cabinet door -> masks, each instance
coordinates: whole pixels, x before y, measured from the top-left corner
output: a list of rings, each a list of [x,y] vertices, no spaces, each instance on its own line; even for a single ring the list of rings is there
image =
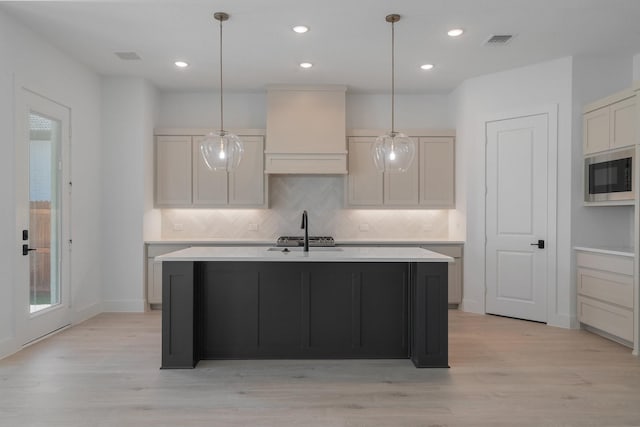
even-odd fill
[[[610,130],[609,128],[610,122],[609,107],[604,107],[584,114],[583,119],[583,148],[584,154],[593,153],[609,149]]]
[[[147,275],[147,296],[148,304],[162,304],[162,262],[158,262],[150,259],[147,264],[148,266]]]
[[[175,206],[186,206],[191,204],[192,200],[191,192],[192,188],[191,176],[192,170],[191,137],[185,136],[158,136],[156,142],[156,206],[166,207]]]
[[[420,186],[420,205],[424,207],[435,208],[455,208],[455,158],[454,139],[451,137],[421,137],[419,148],[420,172],[419,184]]]
[[[419,160],[420,154],[419,143],[417,139],[412,138],[416,146],[416,155],[410,167],[406,172],[398,173],[384,173],[384,204],[389,205],[410,206],[417,205],[419,200],[419,187],[418,183],[419,169]]]
[[[229,174],[228,201],[230,205],[236,205],[240,206],[244,205],[257,206],[264,205],[265,201],[265,195],[264,154],[264,142],[263,137],[250,137],[246,136],[241,138],[244,146],[244,152],[240,163],[236,171]]]
[[[353,206],[379,206],[383,204],[383,174],[376,169],[371,152],[375,138],[369,137],[349,137],[348,172],[347,204]]]
[[[462,300],[462,262],[460,258],[455,258],[453,263],[448,264],[448,304],[460,304]]]
[[[200,151],[200,143],[204,137],[195,137],[192,148],[193,164],[193,205],[200,206],[218,206],[227,204],[227,195],[228,175],[226,171],[212,171],[206,165]]]
[[[616,148],[628,146],[635,144],[636,120],[636,98],[632,97],[613,104],[609,107],[610,115],[610,148]]]

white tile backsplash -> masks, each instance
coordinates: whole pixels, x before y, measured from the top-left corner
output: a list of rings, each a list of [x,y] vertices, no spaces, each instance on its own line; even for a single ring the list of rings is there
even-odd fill
[[[335,176],[270,175],[269,209],[162,209],[162,239],[212,238],[273,239],[280,235],[300,235],[301,212],[306,209],[309,215],[309,231],[311,235],[330,235],[337,239],[376,239],[403,238],[446,239],[448,235],[448,210],[426,210],[344,209],[344,176]]]

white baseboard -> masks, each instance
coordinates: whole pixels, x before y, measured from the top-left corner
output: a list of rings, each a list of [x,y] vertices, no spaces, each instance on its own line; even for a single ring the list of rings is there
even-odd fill
[[[21,347],[15,337],[13,337],[0,341],[0,359],[7,357],[15,353],[21,349]]]
[[[146,302],[143,298],[139,300],[119,300],[103,301],[102,306],[102,312],[145,312],[146,306]]]
[[[485,312],[484,305],[477,301],[465,298],[464,297],[462,303],[459,308],[462,311],[480,314],[485,314]]]
[[[576,318],[568,315],[553,314],[548,317],[547,321],[547,325],[552,326],[569,329],[578,329],[579,325]]]
[[[75,325],[83,322],[99,314],[104,311],[101,303],[95,303],[74,311],[73,316],[72,324]]]

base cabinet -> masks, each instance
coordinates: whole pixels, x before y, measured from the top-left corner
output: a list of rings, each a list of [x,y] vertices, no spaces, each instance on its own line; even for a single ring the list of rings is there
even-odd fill
[[[579,322],[583,325],[591,327],[610,335],[610,337],[627,344],[633,343],[634,333],[633,261],[633,257],[593,253],[584,251],[576,251],[577,281],[577,313]]]

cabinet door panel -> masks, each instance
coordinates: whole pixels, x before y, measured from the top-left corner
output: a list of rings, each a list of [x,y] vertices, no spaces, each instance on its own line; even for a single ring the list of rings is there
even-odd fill
[[[229,174],[229,205],[254,205],[258,206],[264,204],[265,183],[264,166],[264,141],[262,137],[246,137],[241,137],[244,147],[244,152],[240,163],[236,171]]]
[[[296,267],[292,266],[288,270],[281,269],[265,268],[260,272],[259,285],[259,296],[258,315],[259,331],[258,342],[260,356],[282,357],[301,353],[303,346],[303,333],[302,314],[302,290],[301,273]]]
[[[245,271],[237,267],[227,269],[223,267],[209,265],[204,274],[204,285],[202,291],[202,305],[208,309],[202,311],[202,334],[203,338],[202,353],[202,358],[238,357],[256,355],[258,351],[258,336],[259,276],[257,271]]]
[[[609,128],[610,124],[609,107],[604,107],[585,114],[583,118],[583,148],[584,154],[588,154],[609,149],[610,130]]]
[[[455,208],[455,158],[454,139],[450,137],[424,137],[420,139],[420,148],[419,152],[420,160],[420,205],[432,208]]]
[[[206,165],[200,151],[200,143],[204,137],[195,137],[192,150],[194,170],[193,173],[193,204],[199,206],[210,206],[223,205],[227,204],[227,183],[228,177],[226,171],[212,171]]]
[[[628,146],[635,144],[636,126],[636,98],[634,97],[610,105],[610,148],[616,148]]]
[[[375,168],[371,151],[375,138],[369,137],[353,137],[349,139],[348,169],[349,171],[348,177],[347,204],[354,206],[375,206],[383,204],[383,174]]]
[[[309,290],[309,333],[310,353],[316,355],[330,354],[337,356],[349,356],[352,340],[352,331],[350,327],[352,319],[352,306],[351,271],[333,265],[331,269],[322,269],[321,266],[316,265],[311,267]]]
[[[191,176],[192,170],[191,137],[179,136],[158,136],[156,142],[156,206],[183,206],[190,205],[192,200],[191,195]]]
[[[393,205],[408,206],[417,205],[419,200],[419,187],[418,183],[419,169],[419,154],[418,139],[412,138],[416,146],[416,155],[410,167],[406,172],[398,173],[384,173],[384,205]]]
[[[364,354],[368,354],[385,357],[407,357],[407,294],[408,290],[407,286],[408,280],[405,268],[395,265],[384,269],[378,266],[371,271],[366,270],[362,273],[364,285],[361,289],[361,350]]]

